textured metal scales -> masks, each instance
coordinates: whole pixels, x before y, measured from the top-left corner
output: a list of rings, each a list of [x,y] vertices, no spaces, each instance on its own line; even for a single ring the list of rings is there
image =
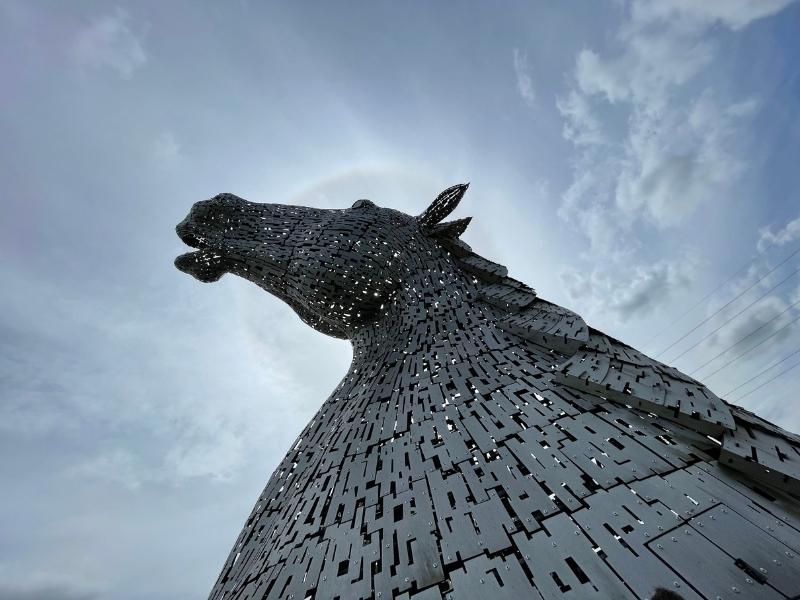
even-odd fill
[[[327,210],[248,202],[228,193],[196,204],[177,230],[182,239],[199,250],[176,259],[176,266],[203,281],[215,281],[226,271],[244,277],[288,303],[306,323],[323,333],[352,340],[353,360],[348,373],[298,437],[260,495],[211,593],[210,599],[414,600],[639,598],[752,599],[792,598],[800,596],[800,439],[715,395],[699,382],[590,327],[575,313],[539,298],[531,288],[507,276],[507,269],[475,254],[459,238],[469,219],[441,222],[457,205],[467,186],[455,186],[445,191],[417,218],[361,199],[347,210]]]

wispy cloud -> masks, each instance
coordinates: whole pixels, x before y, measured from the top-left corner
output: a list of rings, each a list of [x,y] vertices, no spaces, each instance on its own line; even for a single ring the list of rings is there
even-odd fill
[[[732,357],[750,348],[758,345],[759,352],[743,358],[751,360],[769,353],[771,349],[778,347],[793,334],[797,327],[792,322],[796,313],[789,308],[789,304],[778,293],[766,297],[736,319],[731,324],[710,337],[706,345],[707,351],[731,348],[725,355]],[[740,309],[759,296],[754,294],[745,298],[734,307],[721,313],[710,325],[711,329],[731,318]],[[720,364],[725,361],[723,356]]]
[[[571,299],[578,301],[586,300],[591,304],[594,311],[609,313],[617,319],[633,318],[647,315],[658,307],[669,303],[674,297],[687,289],[694,278],[696,266],[690,256],[678,261],[660,261],[654,264],[634,266],[630,275],[626,274],[624,285],[609,272],[596,269],[587,274],[582,273],[576,269],[565,270],[561,276],[567,292]]]
[[[650,22],[664,20],[679,20],[687,26],[705,26],[717,23],[721,23],[734,30],[741,29],[757,19],[773,15],[789,5],[794,0],[708,0],[704,2],[696,2],[692,0],[662,0],[658,2],[649,2],[639,0],[633,4],[634,19],[641,22]]]
[[[759,252],[764,252],[771,246],[784,246],[800,239],[800,217],[788,222],[785,226],[774,231],[768,226],[759,230],[758,248]]]
[[[565,139],[578,146],[589,146],[604,143],[606,139],[602,129],[602,124],[595,111],[589,99],[583,94],[573,89],[564,97],[557,98],[556,105],[564,121],[562,133]]]
[[[615,55],[603,56],[590,49],[581,50],[576,59],[573,88],[556,103],[565,120],[564,135],[582,151],[578,176],[568,192],[568,204],[581,210],[599,205],[604,211],[623,212],[625,219],[613,221],[625,226],[643,218],[658,227],[668,227],[679,223],[694,212],[697,206],[714,198],[715,193],[734,181],[741,170],[741,163],[730,149],[739,122],[758,109],[755,99],[724,103],[709,88],[693,96],[690,83],[715,58],[715,44],[707,35],[709,26],[714,22],[706,11],[699,15],[687,9],[681,20],[666,19],[663,12],[651,12],[634,2],[629,18],[616,33],[622,49]],[[610,145],[600,152],[591,147],[606,139],[600,135],[599,113],[613,105],[626,114],[624,125],[611,132]],[[596,184],[583,190],[587,173],[602,172],[603,189],[598,190]],[[742,22],[743,14],[738,13],[737,23]]]
[[[722,201],[726,192],[743,172],[745,164],[736,151],[741,129],[760,106],[756,98],[725,100],[698,76],[715,63],[718,51],[711,27],[719,25],[736,30],[759,18],[774,14],[789,2],[707,2],[700,8],[682,0],[654,3],[635,1],[626,4],[627,16],[616,31],[614,52],[602,52],[586,47],[577,53],[570,89],[555,102],[563,120],[563,136],[575,146],[573,180],[564,193],[559,215],[585,236],[591,251],[585,255],[591,267],[580,276],[566,272],[563,277],[573,291],[588,289],[585,282],[596,282],[589,287],[608,294],[609,288],[595,283],[612,280],[630,296],[594,301],[612,314],[628,308],[631,314],[647,312],[646,305],[658,302],[666,290],[651,294],[663,281],[687,288],[692,269],[681,268],[672,260],[656,266],[638,266],[633,259],[643,242],[639,232],[644,227],[656,232],[680,226],[703,204]]]
[[[517,90],[520,95],[527,104],[532,105],[536,102],[536,96],[532,79],[530,75],[530,70],[527,55],[518,49],[513,49],[513,65],[516,78]]]
[[[96,17],[76,35],[71,50],[72,59],[81,67],[100,68],[109,68],[125,79],[131,78],[135,71],[146,63],[147,57],[144,47],[143,33],[133,30],[130,15],[118,7],[113,13]]]
[[[740,371],[745,364],[760,365],[795,347],[789,344],[800,327],[796,320],[800,313],[800,308],[793,305],[800,300],[800,289],[796,284],[797,278],[793,273],[798,265],[797,259],[784,264],[777,262],[767,254],[761,254],[745,272],[722,288],[705,307],[706,321],[681,342],[660,358],[669,360],[681,356],[680,365],[687,369],[698,368],[697,377],[714,376],[713,382],[730,382],[733,370],[717,370],[733,360]],[[695,322],[699,323],[701,315],[695,315]],[[683,326],[688,330],[692,323],[687,323]]]
[[[276,312],[259,310],[267,294],[255,287],[240,281],[232,298],[256,315],[246,320],[231,314],[224,326],[213,311],[231,312],[203,301],[191,310],[143,311],[136,303],[167,304],[160,291],[144,293],[134,302],[117,297],[110,291],[90,295],[78,290],[67,290],[38,276],[6,270],[4,279],[19,293],[2,299],[0,329],[4,332],[0,362],[0,390],[5,401],[0,406],[0,432],[23,439],[57,435],[68,438],[88,429],[100,432],[89,454],[74,457],[69,476],[107,480],[133,490],[150,483],[180,484],[198,478],[224,482],[239,473],[253,453],[272,444],[266,433],[273,427],[269,412],[277,407],[284,417],[300,425],[309,405],[328,393],[346,368],[349,354],[324,362],[313,385],[308,383],[301,358],[292,364],[280,347],[319,335],[307,328],[298,336],[295,323],[284,318],[289,310],[275,301]],[[221,348],[202,364],[193,358],[195,349],[216,343],[208,330],[196,331],[192,321],[204,318],[219,324],[218,337],[239,340],[240,345],[260,344],[245,356],[237,355],[234,346]],[[152,346],[167,325],[176,332],[171,341]],[[125,435],[136,430],[149,441],[131,446]],[[194,282],[183,280],[192,296],[202,294]],[[35,308],[40,316],[35,321],[21,316]],[[152,374],[170,372],[169,380],[160,380]],[[202,395],[189,392],[199,385],[205,389]],[[182,300],[173,295],[170,306],[177,307]]]

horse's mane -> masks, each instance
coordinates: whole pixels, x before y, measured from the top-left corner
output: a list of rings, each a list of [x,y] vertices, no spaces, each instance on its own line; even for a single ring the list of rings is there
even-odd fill
[[[589,342],[590,329],[579,315],[567,309],[538,297],[534,289],[508,275],[508,269],[504,266],[489,260],[476,253],[462,240],[447,236],[436,236],[437,240],[451,255],[458,266],[471,275],[479,290],[479,297],[499,311],[498,326],[503,330],[570,357],[583,345]]]
[[[444,190],[417,219],[423,231],[442,245],[462,270],[473,277],[480,299],[492,306],[497,314],[496,325],[502,330],[555,355],[552,361],[552,381],[556,386],[584,392],[640,410],[640,416],[661,417],[683,427],[686,432],[716,441],[720,460],[729,466],[763,482],[797,493],[800,471],[795,464],[789,465],[785,462],[800,453],[800,436],[788,432],[738,406],[726,402],[697,380],[587,325],[579,315],[565,308],[539,298],[534,290],[525,284],[508,276],[507,268],[477,254],[459,238],[467,228],[470,217],[444,223],[444,218],[454,210],[468,188],[468,184],[460,184]]]
[[[754,428],[789,445],[800,445],[800,436],[787,431],[763,419],[741,407],[721,399],[702,383],[674,368],[658,361],[606,334],[587,325],[581,316],[563,307],[539,298],[533,288],[507,275],[509,269],[474,252],[469,245],[452,235],[434,235],[435,239],[448,251],[458,266],[470,275],[478,288],[479,298],[492,306],[499,314],[496,323],[501,329],[558,355],[553,361],[558,363],[555,380],[574,388],[582,388],[625,403],[633,403],[633,398],[615,395],[613,389],[606,385],[601,388],[592,385],[584,370],[577,368],[580,364],[602,356],[617,363],[617,367],[627,365],[642,368],[651,368],[665,380],[697,390],[698,405],[715,406],[706,418],[728,428],[735,427],[734,422],[752,433]],[[661,412],[655,406],[644,403],[638,407],[650,411]],[[680,422],[687,422],[676,413],[669,416]]]

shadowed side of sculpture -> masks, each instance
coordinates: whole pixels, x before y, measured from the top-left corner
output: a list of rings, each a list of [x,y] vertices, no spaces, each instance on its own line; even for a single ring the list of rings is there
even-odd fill
[[[347,209],[334,210],[252,203],[226,193],[196,204],[177,228],[180,238],[198,250],[177,258],[175,266],[202,281],[214,281],[227,272],[241,276],[287,302],[304,321],[323,333],[351,340],[354,358],[347,374],[293,444],[256,503],[212,591],[211,599],[335,599],[622,598],[785,598],[800,593],[800,516],[798,509],[800,442],[796,437],[720,399],[699,382],[590,327],[575,313],[539,298],[531,288],[509,277],[505,268],[478,255],[459,239],[470,219],[445,222],[468,188],[463,184],[446,189],[417,218],[361,199]]]

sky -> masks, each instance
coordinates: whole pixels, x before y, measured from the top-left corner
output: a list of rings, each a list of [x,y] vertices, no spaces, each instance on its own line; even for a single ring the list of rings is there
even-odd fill
[[[312,331],[281,302],[233,275],[207,286],[174,269],[172,260],[185,249],[173,230],[194,202],[227,191],[253,201],[344,208],[360,197],[416,215],[448,185],[469,180],[472,186],[453,217],[474,217],[464,241],[551,300],[579,312],[589,324],[692,374],[723,396],[793,431],[800,431],[799,368],[767,381],[799,360],[800,332],[800,224],[800,3],[789,0],[566,0],[562,2],[157,2],[62,2],[1,0],[0,10],[0,374],[0,600],[178,600],[205,597],[266,480],[296,436],[350,366],[350,344]]]

